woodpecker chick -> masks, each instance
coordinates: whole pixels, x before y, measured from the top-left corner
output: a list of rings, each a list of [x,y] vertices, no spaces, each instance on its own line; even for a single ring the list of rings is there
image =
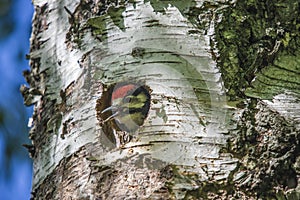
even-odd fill
[[[111,112],[111,115],[102,121],[104,122],[113,121],[113,124],[117,130],[120,130],[128,132],[133,132],[137,130],[143,123],[148,113],[150,106],[150,95],[147,89],[143,86],[133,83],[124,83],[120,84],[117,84],[113,89],[110,96],[110,103],[109,107],[105,108],[101,113]]]

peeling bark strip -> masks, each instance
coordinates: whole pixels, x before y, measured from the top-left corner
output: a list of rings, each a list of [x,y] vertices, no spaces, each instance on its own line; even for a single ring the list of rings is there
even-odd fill
[[[298,115],[286,115],[283,106],[267,101],[256,100],[252,97],[266,98],[256,90],[261,86],[255,82],[253,90],[246,87],[241,78],[241,90],[236,93],[231,90],[239,85],[230,80],[239,74],[227,70],[228,62],[224,57],[235,60],[231,57],[233,50],[225,51],[222,41],[231,40],[228,34],[222,35],[222,23],[228,19],[223,17],[223,13],[242,6],[234,1],[154,1],[150,0],[122,1],[65,0],[59,1],[34,0],[35,10],[30,52],[31,70],[25,74],[31,88],[22,88],[27,105],[35,104],[31,137],[34,147],[33,158],[34,164],[33,199],[211,199],[250,198],[268,197],[277,190],[276,197],[280,195],[292,198],[299,194],[296,189],[289,193],[287,191],[298,187],[299,176],[299,147],[299,128],[295,122],[299,120]],[[118,129],[114,123],[102,123],[111,116],[115,117],[114,113],[107,114],[103,111],[125,92],[119,90],[112,95],[111,88],[121,83],[130,83],[142,86],[151,96],[146,118],[132,130]],[[294,78],[290,83],[292,90],[285,93],[292,96],[286,103],[298,109],[295,94],[299,94],[299,88],[296,87],[298,68],[289,67],[289,73]],[[273,145],[269,144],[269,135],[279,141]],[[219,68],[224,72],[225,84],[228,88],[225,90]],[[256,152],[266,155],[270,164],[264,164],[264,157],[256,154]],[[274,173],[286,174],[282,182]],[[292,145],[277,152],[281,144]],[[266,113],[271,114],[275,118],[266,118]],[[279,49],[269,51],[274,56]],[[226,102],[226,94],[230,95],[230,102]],[[282,101],[281,94],[273,98]],[[250,74],[245,73],[248,79],[256,74]],[[131,114],[142,109],[137,109],[127,113]],[[282,144],[281,137],[288,141]],[[267,187],[269,180],[275,181]],[[246,68],[239,68],[240,73]],[[255,158],[261,162],[254,162]],[[250,147],[254,149],[251,154]],[[284,167],[284,172],[279,166]]]

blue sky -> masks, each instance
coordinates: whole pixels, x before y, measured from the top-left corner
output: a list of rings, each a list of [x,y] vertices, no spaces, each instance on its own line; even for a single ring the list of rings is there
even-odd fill
[[[31,4],[31,0],[11,0],[12,6],[5,18],[14,25],[13,27],[13,31],[4,38],[0,38],[0,110],[3,116],[3,121],[0,128],[0,200],[21,200],[30,198],[32,171],[32,162],[28,155],[27,150],[21,145],[31,143],[28,139],[28,130],[27,126],[28,118],[32,113],[32,108],[25,108],[19,89],[20,85],[26,83],[22,75],[22,71],[29,68],[28,60],[25,60],[25,56],[29,51],[29,40],[31,28],[31,21],[33,13],[33,5]],[[0,3],[7,2],[7,0],[0,0]]]

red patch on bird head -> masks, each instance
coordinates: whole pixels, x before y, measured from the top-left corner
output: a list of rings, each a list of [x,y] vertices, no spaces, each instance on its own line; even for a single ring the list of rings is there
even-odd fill
[[[137,86],[133,84],[130,84],[126,85],[119,87],[113,91],[111,99],[113,102],[116,99],[125,97],[129,92],[130,91],[131,91],[137,88]]]

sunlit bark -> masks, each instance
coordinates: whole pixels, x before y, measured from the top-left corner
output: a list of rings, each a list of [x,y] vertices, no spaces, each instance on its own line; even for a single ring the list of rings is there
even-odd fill
[[[189,199],[269,198],[285,196],[289,198],[297,197],[299,173],[298,143],[299,139],[299,89],[294,85],[299,82],[299,68],[288,69],[293,80],[289,85],[280,85],[287,91],[275,90],[270,93],[260,92],[260,85],[254,80],[264,75],[258,74],[260,58],[272,59],[279,67],[287,56],[284,51],[277,55],[278,50],[276,46],[268,51],[266,46],[256,53],[258,57],[249,69],[238,65],[242,63],[235,48],[231,48],[232,40],[238,32],[229,32],[224,25],[233,15],[241,23],[248,20],[236,15],[235,10],[240,8],[235,1],[204,2],[200,1],[128,1],[107,2],[62,0],[49,2],[40,0],[34,1],[35,11],[31,41],[31,72],[27,76],[31,89],[24,89],[26,104],[35,104],[31,137],[35,150],[33,157],[34,164],[33,199]],[[133,133],[128,133],[103,124],[103,116],[101,112],[109,100],[105,97],[113,85],[122,82],[132,82],[143,85],[151,92],[150,111],[143,125]],[[269,68],[263,68],[273,78]],[[273,173],[282,175],[282,181]],[[293,106],[293,110],[286,109]],[[266,53],[270,56],[263,57]]]

